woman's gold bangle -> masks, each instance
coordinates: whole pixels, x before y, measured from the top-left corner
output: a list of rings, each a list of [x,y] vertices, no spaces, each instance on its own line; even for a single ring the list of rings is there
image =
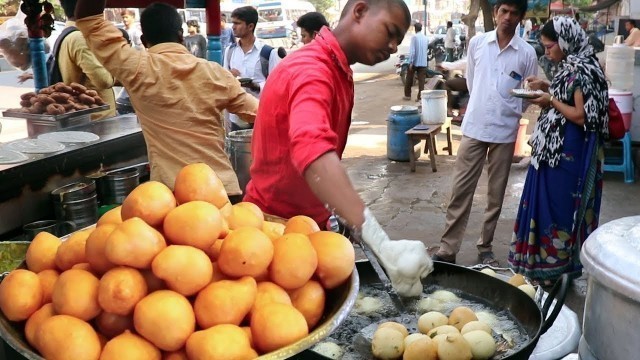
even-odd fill
[[[553,107],[553,103],[554,97],[553,95],[550,96],[549,105],[551,107]]]

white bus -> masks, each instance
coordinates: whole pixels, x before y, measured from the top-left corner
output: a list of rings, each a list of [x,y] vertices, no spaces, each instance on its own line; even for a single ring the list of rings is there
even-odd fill
[[[259,16],[259,21],[256,28],[256,36],[259,38],[285,38],[290,37],[292,32],[296,30],[296,22],[300,16],[306,13],[315,11],[315,7],[310,3],[306,1],[288,0],[282,0],[280,1],[269,1],[259,4],[257,8]]]

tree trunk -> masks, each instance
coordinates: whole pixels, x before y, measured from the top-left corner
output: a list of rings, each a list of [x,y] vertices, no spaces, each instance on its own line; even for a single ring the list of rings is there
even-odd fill
[[[485,0],[471,0],[470,3],[469,13],[467,15],[463,16],[461,20],[467,25],[468,33],[466,38],[467,48],[471,38],[475,35],[476,30],[475,27],[475,23],[477,19],[480,8],[480,2]]]
[[[480,2],[480,8],[482,9],[484,22],[484,28],[485,32],[491,31],[495,29],[495,26],[493,16],[493,9],[488,0],[479,0]]]

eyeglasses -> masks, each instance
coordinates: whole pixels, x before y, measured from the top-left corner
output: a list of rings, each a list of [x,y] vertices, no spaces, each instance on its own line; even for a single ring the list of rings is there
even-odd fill
[[[553,42],[547,45],[542,45],[548,50],[549,50],[553,48],[554,46],[558,44],[557,42]]]

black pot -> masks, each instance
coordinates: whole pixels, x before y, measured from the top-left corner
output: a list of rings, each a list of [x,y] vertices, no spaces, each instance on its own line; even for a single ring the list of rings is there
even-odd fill
[[[555,283],[541,309],[535,301],[518,288],[506,282],[472,269],[442,262],[434,261],[434,272],[424,280],[424,285],[438,285],[446,288],[457,289],[467,294],[475,296],[485,300],[487,304],[498,310],[503,309],[509,311],[513,317],[519,322],[531,340],[514,354],[501,358],[501,360],[527,360],[535,348],[540,337],[550,328],[562,309],[570,284],[569,277],[566,273]],[[555,298],[556,302],[550,313],[548,313]]]

